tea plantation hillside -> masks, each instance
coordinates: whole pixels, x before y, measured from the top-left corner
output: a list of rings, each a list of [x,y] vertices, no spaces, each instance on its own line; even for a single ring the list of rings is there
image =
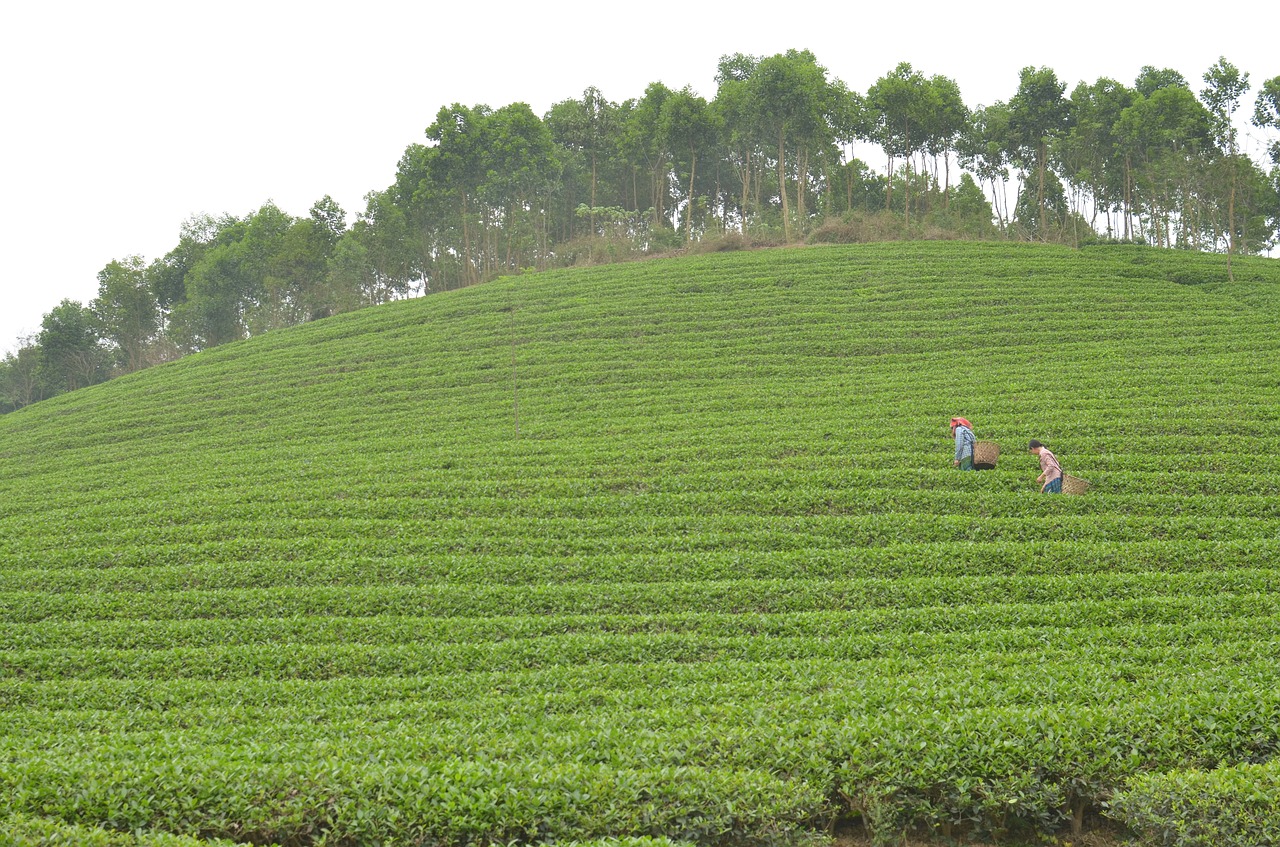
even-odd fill
[[[817,840],[848,828],[891,844],[904,833],[1019,843],[1108,825],[1155,843],[1259,843],[1249,829],[1280,820],[1280,410],[1280,262],[1238,258],[1229,284],[1223,258],[1143,249],[931,242],[726,254],[523,276],[325,320],[216,349],[0,417],[0,825],[28,842],[178,844],[206,840],[309,845],[568,843],[743,845]],[[961,414],[1004,449],[996,471],[956,472],[946,421]],[[1084,497],[1039,495],[1030,437],[1053,447],[1066,471],[1093,483]]]

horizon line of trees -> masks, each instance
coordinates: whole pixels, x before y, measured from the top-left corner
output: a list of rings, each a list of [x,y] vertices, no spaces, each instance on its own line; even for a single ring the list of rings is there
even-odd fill
[[[941,237],[1035,239],[1076,244],[1105,239],[1227,254],[1257,253],[1269,250],[1280,235],[1280,141],[1269,142],[1264,163],[1241,151],[1237,129],[1250,78],[1223,57],[1204,73],[1198,94],[1178,71],[1145,66],[1131,86],[1106,77],[1071,90],[1048,68],[1024,67],[1011,99],[970,109],[953,79],[923,74],[904,61],[861,93],[850,90],[805,50],[766,57],[735,54],[719,60],[714,99],[652,82],[641,97],[612,103],[594,86],[536,116],[528,105],[444,107],[399,162],[392,186],[368,193],[354,224],[328,195],[303,217],[292,217],[270,202],[244,216],[197,216],[183,224],[177,246],[159,260],[130,256],[109,262],[98,274],[98,296],[87,305],[67,299],[44,316],[40,331],[0,361],[0,413],[225,342],[354,309],[477,283],[503,274],[695,249],[711,250],[799,243]],[[1249,122],[1264,133],[1280,130],[1279,75],[1260,86]],[[886,157],[882,173],[852,155],[854,144],[877,145]]]

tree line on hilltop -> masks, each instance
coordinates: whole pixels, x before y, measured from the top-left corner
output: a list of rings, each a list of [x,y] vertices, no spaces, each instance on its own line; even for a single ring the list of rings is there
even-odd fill
[[[680,251],[901,238],[1033,239],[1077,244],[1106,239],[1226,253],[1230,255],[1270,250],[1280,230],[1280,142],[1272,141],[1262,163],[1241,150],[1237,124],[1245,117],[1262,132],[1280,129],[1280,75],[1263,83],[1248,115],[1249,76],[1222,58],[1205,72],[1199,92],[1177,71],[1145,67],[1131,86],[1105,77],[1070,90],[1050,68],[1023,68],[1015,94],[1006,101],[970,109],[953,80],[900,64],[861,93],[850,90],[805,50],[764,57],[737,54],[720,59],[713,100],[653,82],[640,97],[614,103],[593,87],[537,116],[527,105],[446,107],[400,159],[392,186],[368,194],[355,222],[327,195],[299,218],[269,203],[246,215],[200,216],[185,222],[174,249],[151,263],[135,255],[109,262],[98,275],[98,296],[87,305],[67,299],[44,316],[40,330],[0,362],[0,411],[11,411],[41,399],[261,332],[404,297],[452,289],[510,273]],[[872,143],[884,151],[883,173],[852,155],[856,143]]]

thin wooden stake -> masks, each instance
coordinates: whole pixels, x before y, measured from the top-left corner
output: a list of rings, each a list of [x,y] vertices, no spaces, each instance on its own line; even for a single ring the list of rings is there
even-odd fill
[[[513,305],[509,308],[510,318],[510,337],[513,395],[513,414],[515,434],[516,439],[520,439],[519,420],[517,369],[515,327],[515,306]]]

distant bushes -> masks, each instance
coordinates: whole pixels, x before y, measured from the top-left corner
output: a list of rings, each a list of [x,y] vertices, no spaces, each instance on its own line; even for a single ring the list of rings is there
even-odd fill
[[[809,237],[808,242],[814,244],[849,244],[899,240],[908,237],[908,229],[900,217],[888,212],[865,214],[854,212],[826,222],[815,230]]]

